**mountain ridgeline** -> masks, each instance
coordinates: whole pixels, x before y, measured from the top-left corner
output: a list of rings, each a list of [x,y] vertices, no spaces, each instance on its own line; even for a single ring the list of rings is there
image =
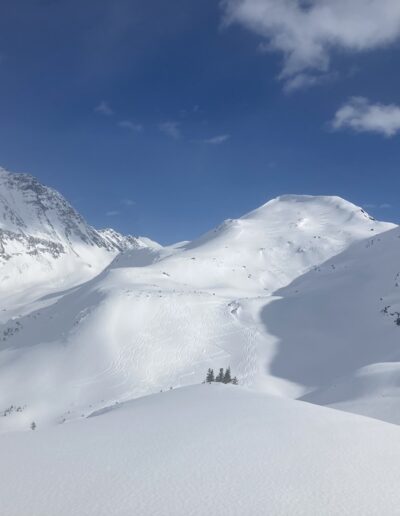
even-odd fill
[[[43,185],[31,175],[12,173],[0,168],[0,292],[5,294],[11,290],[23,291],[27,287],[36,287],[40,290],[45,282],[49,288],[68,287],[91,278],[100,272],[118,253],[128,249],[142,247],[140,240],[130,236],[125,237],[112,230],[99,231],[90,226],[62,195],[53,189]]]

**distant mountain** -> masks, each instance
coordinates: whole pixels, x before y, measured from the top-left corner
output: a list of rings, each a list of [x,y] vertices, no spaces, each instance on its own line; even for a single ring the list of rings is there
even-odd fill
[[[144,244],[134,237],[125,237],[112,230],[98,231],[89,225],[62,195],[53,189],[43,185],[31,175],[15,173],[0,169],[0,293],[4,296],[20,292],[23,298],[30,294],[25,289],[30,288],[45,292],[68,287],[82,282],[94,276],[107,266],[118,253],[125,250],[144,246]]]

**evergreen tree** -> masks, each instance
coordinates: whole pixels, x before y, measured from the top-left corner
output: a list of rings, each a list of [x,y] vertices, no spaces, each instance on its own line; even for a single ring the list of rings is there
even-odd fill
[[[232,379],[232,384],[234,385],[238,385],[238,380],[236,376]]]
[[[222,368],[220,368],[219,372],[216,378],[215,379],[216,382],[223,382],[224,380],[224,369]]]
[[[209,368],[207,373],[206,380],[207,383],[211,383],[215,381],[214,373],[213,369]]]
[[[36,423],[33,421],[30,426],[31,430],[35,430],[36,428]]]
[[[230,384],[232,380],[231,378],[231,374],[230,367],[228,367],[225,372],[223,379],[223,383],[228,384],[229,382]]]

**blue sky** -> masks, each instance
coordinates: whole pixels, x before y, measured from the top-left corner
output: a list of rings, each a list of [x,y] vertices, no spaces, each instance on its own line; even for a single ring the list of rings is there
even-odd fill
[[[9,170],[29,172],[62,192],[95,227],[111,226],[123,232],[146,235],[164,243],[193,238],[227,218],[239,216],[282,193],[337,194],[363,206],[376,217],[400,222],[399,186],[400,132],[400,8],[398,0],[311,1],[289,0],[178,0],[84,1],[22,0],[2,3],[0,22],[0,163]]]

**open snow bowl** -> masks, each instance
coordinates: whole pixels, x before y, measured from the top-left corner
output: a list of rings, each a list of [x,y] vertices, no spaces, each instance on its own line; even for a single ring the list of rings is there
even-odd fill
[[[271,397],[231,386],[205,384],[142,398],[126,403],[95,417],[40,431],[5,435],[0,441],[0,486],[1,514],[9,516],[118,516],[188,516],[201,516],[216,512],[223,515],[356,516],[377,515],[397,515],[400,502],[400,427],[302,402]]]
[[[393,225],[372,220],[363,210],[337,197],[282,196],[237,220],[229,221],[195,241],[164,248],[146,239],[124,242],[123,237],[110,230],[99,232],[90,227],[74,212],[73,222],[105,245],[115,244],[110,252],[101,248],[111,261],[117,251],[115,245],[129,247],[91,280],[60,291],[52,285],[46,295],[44,284],[36,295],[32,292],[25,304],[18,297],[13,308],[0,313],[4,324],[0,328],[0,408],[22,405],[28,407],[22,417],[3,418],[0,422],[0,433],[27,428],[34,420],[40,429],[47,424],[84,415],[113,402],[129,399],[174,387],[199,383],[208,367],[232,367],[243,384],[274,394],[295,398],[325,385],[326,376],[307,375],[308,362],[298,372],[298,323],[289,337],[284,327],[290,298],[276,303],[272,295],[279,288],[285,287],[307,271],[312,271],[356,242],[390,229]],[[50,236],[55,226],[63,235],[71,224],[54,209],[55,222],[48,226],[47,213],[35,212],[36,224]],[[315,354],[320,360],[313,365],[314,371],[320,371],[335,347],[329,347],[327,355]],[[69,206],[53,192],[45,189],[47,202],[58,199],[62,206]],[[342,367],[331,370],[329,378],[343,375]],[[17,213],[26,200],[23,194],[14,209]],[[308,319],[319,308],[309,303]],[[100,249],[90,245],[86,250],[88,256]],[[21,218],[28,227],[28,222],[23,209]],[[357,367],[367,365],[361,359]],[[319,282],[319,272],[312,277]],[[284,356],[284,365],[278,361]]]

